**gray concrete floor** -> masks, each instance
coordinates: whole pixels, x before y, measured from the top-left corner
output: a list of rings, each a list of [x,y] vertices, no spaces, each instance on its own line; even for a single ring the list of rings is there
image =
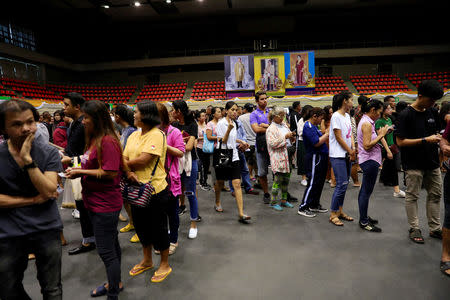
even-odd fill
[[[450,299],[450,280],[439,272],[441,241],[428,237],[428,228],[425,215],[425,192],[423,192],[419,205],[421,227],[425,238],[425,245],[414,244],[408,238],[408,229],[403,200],[392,197],[392,188],[385,187],[377,183],[369,207],[369,215],[379,220],[383,233],[372,233],[361,230],[357,222],[345,223],[345,227],[336,227],[329,223],[327,214],[320,214],[311,220],[297,214],[297,208],[274,211],[262,202],[262,196],[245,196],[245,212],[252,216],[252,224],[245,226],[237,222],[237,211],[235,202],[230,193],[222,192],[224,214],[218,214],[213,210],[214,193],[198,190],[200,213],[204,220],[199,225],[198,239],[188,240],[189,218],[188,213],[181,217],[179,246],[176,253],[169,258],[174,272],[162,283],[156,284],[149,283],[154,269],[132,278],[128,274],[129,269],[141,260],[141,246],[128,242],[133,233],[119,234],[122,250],[122,278],[125,288],[119,299],[357,299]],[[67,256],[67,250],[79,244],[81,234],[78,221],[71,218],[71,210],[64,209],[61,213],[65,226],[64,233],[70,244],[63,248],[62,284],[65,299],[90,299],[90,291],[106,280],[105,269],[96,251],[75,256]],[[24,278],[24,286],[33,299],[41,299],[34,262],[30,262]],[[357,202],[358,188],[349,187],[344,206],[346,212],[357,219],[359,215]],[[299,183],[299,177],[295,175],[291,178],[290,193],[301,199],[304,189]],[[322,197],[322,205],[329,208],[333,190],[326,184]],[[154,255],[155,264],[159,264],[159,257]]]

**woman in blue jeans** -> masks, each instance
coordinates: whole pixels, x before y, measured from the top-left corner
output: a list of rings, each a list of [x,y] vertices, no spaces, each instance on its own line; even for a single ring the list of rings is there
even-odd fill
[[[186,209],[184,202],[184,195],[189,199],[191,223],[188,237],[192,239],[196,238],[198,231],[196,223],[201,221],[198,211],[198,201],[196,195],[196,183],[198,172],[198,156],[194,147],[198,134],[198,126],[194,118],[194,114],[189,109],[185,101],[183,100],[177,100],[173,102],[173,116],[177,121],[172,124],[175,127],[181,131],[185,145],[185,156],[184,154],[185,162],[183,164],[183,171],[181,175],[182,186],[184,193],[180,198],[181,202],[180,209],[180,214],[184,213]],[[185,163],[190,160],[191,164]]]
[[[341,219],[348,221],[352,221],[354,219],[343,212],[343,205],[349,179],[351,166],[350,161],[354,161],[356,153],[352,132],[351,120],[349,112],[353,105],[353,95],[349,92],[341,92],[333,97],[332,107],[334,112],[330,120],[329,141],[329,152],[330,160],[336,179],[336,187],[332,197],[331,205],[330,222],[337,226],[343,226]]]
[[[84,102],[82,109],[84,116],[83,123],[86,135],[86,151],[81,160],[81,168],[68,168],[66,172],[67,178],[71,179],[81,177],[83,201],[91,219],[98,252],[106,268],[108,282],[101,285],[91,292],[92,297],[107,295],[108,300],[118,299],[118,294],[123,288],[121,280],[121,250],[119,242],[117,229],[119,216],[123,203],[119,185],[123,164],[121,145],[119,140],[115,133],[112,121],[104,103],[96,100]]]
[[[379,168],[382,162],[382,155],[380,141],[386,151],[387,155],[387,159],[393,159],[393,156],[384,138],[387,133],[394,129],[387,125],[379,129],[377,134],[375,127],[375,121],[380,118],[383,108],[383,102],[373,99],[365,99],[361,104],[361,110],[363,115],[358,125],[357,133],[358,153],[358,161],[363,173],[362,185],[358,197],[358,202],[360,214],[359,225],[362,229],[373,232],[381,232],[381,229],[375,225],[378,221],[368,216],[368,208],[369,200],[375,185]]]

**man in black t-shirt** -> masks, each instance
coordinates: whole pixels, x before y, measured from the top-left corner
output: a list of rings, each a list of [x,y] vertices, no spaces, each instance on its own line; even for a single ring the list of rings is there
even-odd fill
[[[29,253],[35,253],[38,278],[44,299],[62,299],[61,270],[61,246],[60,233],[62,229],[62,224],[56,203],[57,191],[57,173],[62,171],[59,153],[56,149],[34,137],[37,129],[36,123],[39,119],[36,109],[30,104],[24,101],[10,100],[0,104],[0,134],[7,136],[7,140],[0,145],[0,164],[1,168],[0,177],[0,299],[30,299],[24,289],[22,282],[25,270],[27,266]]]
[[[442,239],[442,232],[440,222],[440,201],[442,194],[442,182],[439,164],[438,148],[438,144],[441,138],[439,131],[438,117],[436,113],[432,108],[435,102],[443,96],[443,89],[439,82],[435,80],[426,80],[421,83],[418,88],[418,96],[414,103],[402,111],[398,118],[398,125],[395,133],[398,146],[401,148],[401,155],[402,165],[406,175],[406,192],[405,203],[407,216],[410,228],[409,233],[410,239],[417,243],[425,243],[419,227],[417,201],[419,198],[422,182],[427,192],[427,211],[428,223],[431,237]]]

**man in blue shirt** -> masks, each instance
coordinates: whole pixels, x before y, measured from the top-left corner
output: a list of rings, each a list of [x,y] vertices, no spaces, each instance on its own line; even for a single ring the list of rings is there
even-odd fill
[[[308,116],[305,116],[306,121],[303,129],[303,140],[306,152],[305,159],[304,157],[307,180],[307,185],[303,197],[302,203],[300,204],[298,214],[307,217],[315,217],[314,212],[324,213],[328,211],[320,206],[320,199],[326,177],[328,162],[328,154],[329,152],[326,143],[329,137],[329,133],[322,134],[317,127],[321,122],[325,113],[323,109],[318,107],[315,107],[310,111]]]
[[[61,246],[60,233],[62,229],[62,224],[55,199],[57,195],[57,173],[63,171],[58,151],[40,139],[35,138],[39,116],[35,108],[26,101],[10,100],[0,104],[0,134],[4,134],[7,140],[0,145],[0,165],[2,169],[0,173],[0,299],[31,299],[25,291],[22,282],[27,265],[29,253],[35,253],[37,273],[43,299],[62,299],[61,270]]]

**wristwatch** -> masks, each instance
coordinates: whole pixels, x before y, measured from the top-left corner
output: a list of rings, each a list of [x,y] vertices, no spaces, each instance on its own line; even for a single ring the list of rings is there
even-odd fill
[[[422,145],[428,144],[427,143],[427,142],[425,138],[422,138]]]
[[[32,162],[26,165],[24,165],[23,169],[26,170],[34,168],[37,168],[38,166],[33,160]]]

